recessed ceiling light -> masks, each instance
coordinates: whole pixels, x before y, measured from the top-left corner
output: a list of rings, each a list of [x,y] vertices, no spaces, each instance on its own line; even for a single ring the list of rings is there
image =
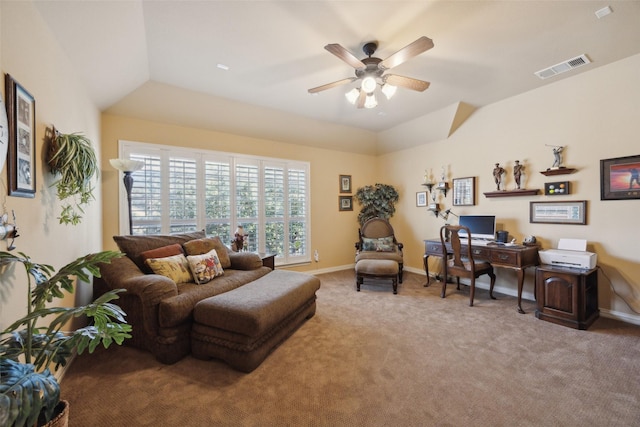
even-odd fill
[[[226,65],[218,63],[217,66],[217,68],[222,70],[227,71],[229,70],[229,67]]]
[[[608,15],[612,13],[613,12],[610,6],[606,6],[606,7],[600,9],[595,12],[596,17],[599,19],[603,18],[603,17]]]

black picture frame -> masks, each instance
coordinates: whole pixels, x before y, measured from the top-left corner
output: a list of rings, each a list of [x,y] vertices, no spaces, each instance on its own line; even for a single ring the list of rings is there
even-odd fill
[[[351,175],[340,175],[339,178],[339,185],[340,193],[351,193],[352,189],[351,184]]]
[[[339,196],[339,211],[353,211],[353,196]]]
[[[601,196],[601,200],[621,200],[640,199],[640,155],[630,156],[600,160]]]
[[[8,180],[8,194],[12,196],[34,198],[36,193],[36,161],[35,116],[36,110],[34,97],[21,85],[8,74],[5,74],[5,88],[9,137],[7,166]]]
[[[549,182],[544,184],[544,194],[547,196],[552,196],[567,195],[571,193],[571,187],[569,181],[561,181],[557,182]]]
[[[476,204],[475,196],[476,192],[476,177],[464,177],[462,178],[457,178],[453,179],[453,206],[472,206]]]

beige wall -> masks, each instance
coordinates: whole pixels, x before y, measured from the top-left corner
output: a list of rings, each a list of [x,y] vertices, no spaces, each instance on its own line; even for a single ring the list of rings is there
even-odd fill
[[[640,256],[638,250],[638,215],[640,201],[600,201],[600,159],[640,155],[638,140],[640,133],[640,55],[632,57],[546,86],[477,110],[449,139],[381,156],[380,179],[398,186],[403,196],[395,220],[397,232],[405,243],[405,255],[411,268],[422,264],[423,238],[436,237],[444,221],[436,218],[424,208],[415,208],[415,192],[424,190],[422,183],[425,169],[432,168],[435,176],[439,176],[442,165],[446,167],[448,179],[472,176],[477,177],[477,205],[453,207],[451,194],[439,201],[444,208],[452,208],[456,214],[495,214],[499,224],[520,242],[527,235],[535,235],[544,248],[554,248],[561,237],[587,239],[590,250],[596,252],[602,271],[599,275],[599,304],[605,313],[633,317],[633,321],[640,323],[640,317],[610,291],[610,279],[619,290],[634,290],[640,298]],[[586,200],[588,225],[529,224],[529,201]],[[515,189],[512,170],[516,158],[527,167],[523,181],[525,188],[541,190],[539,196],[487,198],[482,193],[495,190],[492,173],[494,163],[499,162],[508,169],[506,188]],[[573,174],[547,177],[539,173],[552,165],[554,158],[550,147],[545,144],[566,146],[564,160],[565,166],[577,169]],[[571,181],[571,195],[557,197],[543,196],[544,182]],[[504,291],[515,293],[514,272],[499,270],[498,285]],[[533,274],[529,271],[524,292],[533,295]],[[389,138],[402,138],[403,130],[401,126],[386,134]]]
[[[118,157],[118,140],[126,140],[248,154],[311,162],[311,248],[318,251],[320,261],[297,267],[297,271],[330,270],[353,264],[354,254],[354,244],[357,239],[357,208],[352,212],[338,212],[339,174],[352,175],[352,189],[375,182],[376,176],[375,158],[371,156],[327,150],[240,136],[103,114],[103,157],[103,200],[104,212],[103,233],[106,247],[116,249],[111,237],[119,233],[118,214],[118,192],[124,189],[117,172],[109,166],[109,159]]]
[[[49,187],[55,181],[44,163],[43,144],[45,129],[52,125],[64,132],[82,132],[91,139],[100,155],[100,113],[89,99],[73,69],[31,2],[1,2],[0,3],[0,64],[4,79],[4,73],[9,73],[36,99],[36,198],[7,197],[7,177],[6,166],[0,175],[0,211],[16,212],[20,237],[16,241],[17,248],[14,253],[21,251],[32,257],[34,261],[53,265],[58,268],[84,254],[101,250],[102,246],[101,221],[101,190],[98,186],[95,192],[97,199],[86,211],[85,219],[79,226],[65,226],[58,223],[60,205],[55,196],[55,189]],[[0,330],[26,311],[26,278],[22,271],[11,270],[0,272]],[[78,293],[79,300],[86,301],[90,294],[90,287],[82,284]],[[6,240],[0,242],[0,250],[6,250]],[[72,304],[74,297],[69,297],[66,304]],[[2,88],[4,100],[4,82]]]

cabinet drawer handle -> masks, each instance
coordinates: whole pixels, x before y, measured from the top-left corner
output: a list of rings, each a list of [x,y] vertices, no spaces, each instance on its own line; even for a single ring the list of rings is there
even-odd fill
[[[510,257],[508,255],[504,254],[498,254],[498,258],[501,260],[506,260]]]
[[[477,255],[481,254],[481,250],[475,249],[474,248],[473,252],[476,256]]]

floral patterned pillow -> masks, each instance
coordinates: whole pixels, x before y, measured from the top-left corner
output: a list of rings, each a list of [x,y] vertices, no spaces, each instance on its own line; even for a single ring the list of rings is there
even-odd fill
[[[362,238],[363,242],[362,249],[364,251],[392,252],[394,251],[393,236],[386,236],[388,237],[376,238]]]
[[[155,274],[163,275],[171,279],[176,283],[183,283],[192,282],[193,280],[186,257],[182,254],[161,258],[150,258],[145,261]]]
[[[205,254],[199,255],[191,255],[187,256],[188,265],[193,275],[195,282],[199,284],[203,284],[208,282],[216,277],[225,274],[219,258],[215,249],[213,249]]]

